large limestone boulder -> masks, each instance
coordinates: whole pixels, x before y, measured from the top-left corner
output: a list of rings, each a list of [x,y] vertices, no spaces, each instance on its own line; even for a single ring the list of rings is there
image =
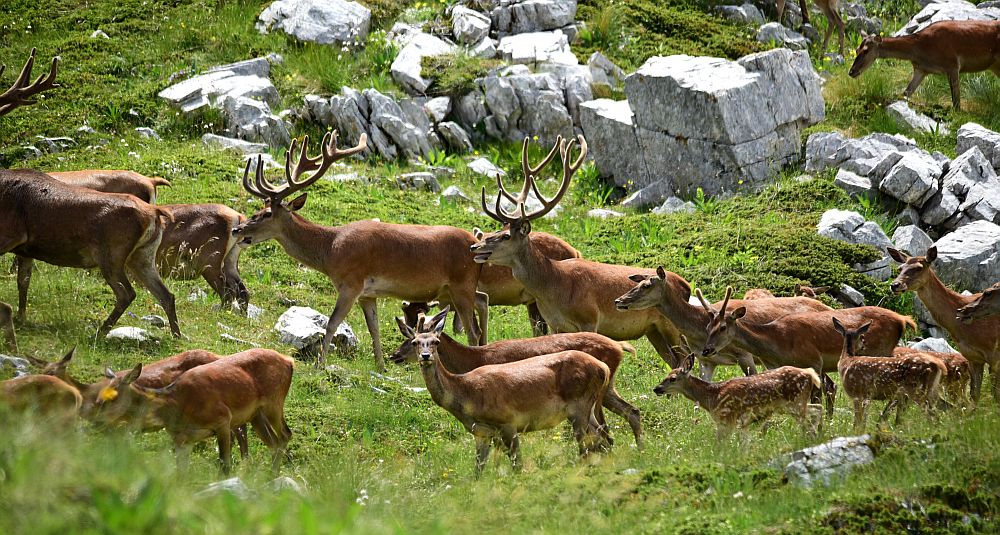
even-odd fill
[[[533,65],[548,63],[571,65],[575,65],[579,62],[570,49],[568,38],[565,34],[559,31],[548,31],[505,36],[501,38],[497,51],[500,58],[511,63]]]
[[[347,0],[277,0],[264,9],[259,16],[256,26],[261,33],[276,30],[281,30],[301,41],[307,41],[322,44],[357,44],[364,43],[369,32],[371,20],[371,11],[358,2]]]
[[[978,147],[974,146],[951,162],[948,171],[941,179],[941,193],[933,198],[922,211],[922,220],[929,225],[940,225],[946,228],[955,228],[972,221],[980,220],[994,222],[1000,222],[1000,180],[987,158]]]
[[[961,155],[973,147],[978,147],[994,168],[1000,170],[1000,133],[995,132],[975,123],[969,123],[965,124],[959,128],[957,135],[956,152]]]
[[[222,99],[226,97],[246,97],[264,101],[271,105],[279,105],[280,98],[275,87],[269,78],[270,64],[266,58],[258,58],[230,64],[213,67],[204,73],[173,85],[159,92],[158,96],[186,114],[206,107],[220,107]]]
[[[763,43],[777,43],[792,50],[807,50],[809,47],[809,40],[801,34],[784,26],[778,22],[770,22],[760,27],[756,35],[756,41]]]
[[[313,351],[318,349],[325,335],[329,317],[309,307],[293,306],[281,315],[274,327],[278,334],[281,342],[302,351]],[[350,326],[345,322],[338,326],[335,336],[336,347],[341,350],[357,348],[358,341]]]
[[[944,236],[935,243],[938,253],[938,259],[935,263],[935,270],[941,279],[953,287],[979,292],[1000,279],[1000,226],[987,221],[975,221]]]
[[[422,77],[422,58],[447,54],[454,51],[454,46],[433,35],[421,32],[413,32],[403,35],[398,41],[402,46],[390,68],[393,79],[411,94],[424,94],[434,80]]]
[[[491,13],[494,30],[501,36],[557,29],[573,24],[575,19],[577,8],[577,0],[494,0],[494,7]]]
[[[901,127],[909,130],[930,133],[938,132],[943,135],[949,135],[950,131],[947,126],[942,124],[928,116],[913,110],[906,101],[900,100],[889,105],[886,109],[889,116]]]
[[[892,152],[885,156],[868,175],[873,184],[877,181],[881,191],[908,204],[919,208],[928,199],[936,193],[939,187],[937,181],[942,171],[942,165],[929,154],[923,151],[911,151],[909,152]]]
[[[908,35],[919,32],[933,23],[946,20],[1000,20],[1000,8],[994,7],[979,10],[975,4],[962,0],[950,0],[945,2],[933,2],[929,3],[898,31],[893,36]]]
[[[627,187],[633,184],[649,184],[650,180],[644,159],[633,156],[640,154],[640,145],[634,128],[632,111],[627,101],[615,101],[608,99],[598,99],[581,104],[581,124],[585,137],[591,147],[600,147],[601,151],[619,155],[619,158],[595,158],[595,163],[602,176],[612,176],[618,185]]]
[[[288,146],[291,140],[287,127],[282,119],[271,112],[270,108],[266,102],[245,97],[233,97],[227,96],[222,102],[222,111],[227,127],[228,132],[238,138],[254,142],[262,142],[275,149],[279,149]]]
[[[479,44],[488,36],[491,26],[491,19],[487,15],[461,5],[454,7],[451,14],[453,23],[452,26],[452,32],[455,38],[460,44],[473,46]]]

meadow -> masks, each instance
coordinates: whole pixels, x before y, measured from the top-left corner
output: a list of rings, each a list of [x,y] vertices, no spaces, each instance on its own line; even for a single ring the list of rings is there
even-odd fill
[[[790,533],[979,533],[1000,531],[1000,411],[988,395],[976,410],[948,412],[935,421],[912,409],[903,424],[875,431],[880,445],[877,460],[827,487],[803,488],[786,482],[768,463],[778,455],[816,443],[791,421],[780,417],[766,434],[754,431],[746,448],[735,441],[714,445],[715,428],[708,415],[683,398],[657,398],[651,390],[669,371],[646,341],[635,342],[638,354],[622,363],[617,383],[622,396],[641,410],[647,448],[637,451],[623,419],[608,415],[616,445],[610,453],[579,461],[568,428],[525,435],[522,441],[523,470],[519,473],[497,452],[478,481],[473,474],[473,441],[456,420],[431,402],[417,367],[394,367],[377,375],[361,312],[353,309],[347,320],[360,338],[358,352],[330,357],[331,368],[316,371],[308,357],[298,360],[286,410],[292,431],[291,458],[280,471],[303,485],[305,494],[269,491],[268,451],[251,437],[251,458],[236,464],[235,473],[256,493],[252,499],[195,494],[219,477],[213,441],[198,447],[189,472],[177,473],[167,434],[49,427],[0,413],[0,533],[450,533],[481,532]],[[0,60],[14,70],[33,46],[42,58],[61,55],[60,89],[0,120],[0,166],[45,169],[126,168],[171,179],[173,187],[160,191],[160,203],[219,202],[249,215],[261,206],[239,185],[244,162],[236,156],[203,148],[199,136],[222,129],[218,116],[182,117],[154,97],[171,79],[215,64],[278,52],[286,59],[271,75],[288,106],[298,106],[304,93],[336,91],[342,83],[393,89],[385,61],[395,52],[375,45],[351,52],[303,45],[254,31],[252,21],[265,2],[192,0],[58,0],[40,3],[12,0],[0,7]],[[854,286],[869,302],[911,313],[910,297],[893,298],[887,286],[858,275],[849,266],[874,259],[876,251],[818,237],[814,225],[828,208],[854,209],[880,222],[891,235],[896,207],[855,201],[834,186],[829,172],[804,180],[790,168],[768,188],[727,199],[695,197],[696,213],[662,216],[634,213],[609,221],[587,217],[587,209],[613,205],[623,193],[601,181],[590,164],[579,172],[558,216],[537,222],[534,228],[561,236],[593,260],[675,271],[716,301],[730,284],[738,293],[761,286],[788,296],[795,283]],[[112,293],[96,274],[42,265],[34,276],[27,322],[17,327],[22,352],[52,360],[76,346],[75,376],[95,380],[106,365],[118,370],[196,347],[229,354],[247,347],[220,338],[221,333],[287,353],[272,328],[289,299],[329,314],[337,297],[328,278],[296,263],[273,241],[246,250],[240,271],[262,316],[254,321],[220,307],[204,281],[166,281],[177,298],[183,339],[156,328],[157,341],[140,345],[106,342],[94,334],[113,303]],[[372,159],[333,170],[358,172],[372,183],[322,181],[311,187],[303,216],[330,226],[363,219],[493,229],[495,223],[467,205],[440,201],[436,194],[398,190],[392,177],[420,166]],[[881,111],[904,87],[909,66],[890,62],[853,81],[840,66],[815,59],[825,73],[828,119],[812,130],[838,129],[853,135],[894,130]],[[661,2],[661,10],[642,0],[615,16],[627,21],[624,38],[647,44],[658,35],[674,36],[664,53],[743,53],[749,29],[721,22],[712,44],[689,39],[702,2]],[[959,125],[971,119],[997,130],[1000,82],[993,76],[969,77],[967,112],[950,112],[946,83],[930,79],[915,97],[922,110]],[[378,28],[400,17],[434,18],[445,4],[383,0],[375,3]],[[491,340],[531,336],[524,308],[490,309]],[[470,172],[461,156],[438,154],[433,163],[457,170],[442,186],[457,185],[473,199],[489,181]],[[519,146],[498,144],[477,150],[508,171],[514,184],[520,175]],[[33,159],[21,148],[37,135],[74,137],[76,146]],[[379,304],[383,348],[387,354],[403,340],[393,320],[400,302],[386,299]],[[840,394],[834,418],[824,426],[821,439],[853,433],[848,399]],[[141,291],[120,325],[145,326],[139,316],[162,313],[148,293]],[[0,261],[0,300],[13,303],[17,288],[6,257]],[[954,156],[954,134],[917,136],[922,146]],[[582,44],[621,55],[617,33]],[[603,2],[580,2],[583,20],[602,16]],[[163,141],[140,138],[136,126],[156,127]],[[99,27],[112,39],[88,38]],[[720,370],[723,378],[739,373],[735,368]],[[98,133],[76,132],[85,123]],[[631,26],[641,15],[649,24]]]

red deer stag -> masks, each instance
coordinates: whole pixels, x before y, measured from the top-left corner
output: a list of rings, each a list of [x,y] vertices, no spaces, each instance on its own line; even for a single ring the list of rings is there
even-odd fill
[[[444,333],[439,333],[425,325],[436,325],[448,312],[444,311],[429,320],[418,319],[416,330],[397,317],[397,323],[405,340],[389,358],[396,364],[420,361],[417,349],[425,338],[437,346],[438,358],[451,373],[466,373],[484,365],[501,364],[518,361],[537,356],[571,350],[578,350],[593,356],[608,366],[610,373],[610,380],[607,392],[602,401],[604,407],[626,419],[632,430],[637,447],[642,448],[640,414],[638,409],[622,399],[615,387],[615,376],[626,351],[635,354],[634,348],[626,342],[617,342],[596,333],[572,333],[545,335],[536,338],[498,341],[482,346],[465,346]],[[604,427],[603,411],[595,411],[599,422]]]
[[[653,275],[655,271],[600,263],[580,258],[557,260],[544,256],[530,238],[531,222],[545,215],[555,207],[568,190],[572,176],[582,164],[587,152],[586,141],[581,136],[568,143],[560,137],[545,159],[538,166],[531,166],[528,160],[528,139],[523,140],[522,163],[526,181],[543,206],[534,212],[528,212],[523,203],[518,203],[516,215],[508,214],[501,205],[502,198],[515,199],[505,188],[501,180],[497,180],[499,190],[494,209],[487,206],[485,186],[482,192],[482,205],[486,214],[502,224],[501,230],[487,234],[470,249],[477,263],[491,263],[511,268],[514,276],[535,299],[541,314],[553,332],[562,333],[587,331],[599,333],[615,340],[633,340],[646,336],[664,360],[673,367],[680,363],[673,356],[671,347],[680,341],[676,327],[654,310],[618,310],[613,301],[633,286],[629,277],[638,271],[645,275]],[[558,149],[563,167],[561,186],[555,196],[547,200],[538,190],[536,180],[541,170],[552,160]],[[580,156],[574,161],[569,160],[575,143],[580,143]]]
[[[856,356],[857,343],[872,325],[871,320],[854,329],[848,329],[835,316],[832,320],[835,329],[843,338],[843,349],[838,364],[838,370],[845,394],[853,400],[855,417],[855,431],[864,430],[868,403],[874,400],[883,400],[888,402],[880,417],[883,422],[891,408],[896,407],[896,423],[898,424],[908,402],[915,401],[931,410],[937,398],[937,390],[941,380],[947,373],[944,362],[919,352],[904,353],[896,356],[882,357]]]
[[[1000,21],[953,20],[936,22],[914,34],[897,37],[882,37],[878,35],[864,35],[849,73],[851,77],[858,77],[879,58],[903,59],[911,62],[913,69],[912,79],[904,91],[904,97],[910,98],[927,74],[942,74],[947,76],[950,85],[953,107],[957,110],[961,108],[960,87],[960,73],[971,73],[989,70],[1000,76]]]
[[[436,403],[456,417],[476,439],[476,475],[481,475],[494,441],[499,438],[515,467],[519,467],[519,434],[551,428],[566,420],[571,423],[581,456],[607,445],[605,432],[595,417],[610,380],[610,370],[606,364],[583,352],[572,350],[533,357],[510,363],[481,366],[463,374],[454,374],[447,369],[439,357],[437,339],[432,336],[416,336],[415,343],[421,371],[432,398]],[[446,324],[442,315],[430,328],[440,335]]]
[[[927,249],[926,256],[909,256],[893,248],[888,248],[887,252],[895,260],[901,263],[899,276],[889,286],[896,295],[913,290],[931,314],[937,324],[947,330],[958,346],[959,352],[968,359],[971,365],[970,393],[973,400],[978,402],[984,375],[984,368],[988,367],[993,380],[994,399],[1000,402],[1000,382],[996,379],[1000,371],[1000,317],[994,316],[965,321],[959,318],[958,311],[976,301],[980,295],[965,296],[947,288],[933,270],[932,264],[937,257],[937,247]]]
[[[632,275],[631,280],[636,283],[635,287],[614,301],[619,309],[628,310],[656,309],[699,348],[705,341],[707,327],[713,316],[706,307],[711,308],[698,292],[699,299],[703,301],[702,307],[690,304],[691,288],[690,283],[675,273],[665,271],[661,265],[654,275]],[[814,300],[803,298],[773,298],[724,301],[729,311],[746,305],[748,312],[748,321],[755,323],[766,323],[781,316],[798,312],[831,310],[826,305]],[[756,373],[753,354],[731,347],[711,355],[698,357],[701,379],[711,382],[716,366],[738,364],[747,376]]]
[[[477,344],[483,342],[479,327],[473,323],[473,312],[476,302],[476,288],[480,270],[468,256],[468,247],[475,243],[473,235],[467,231],[453,227],[391,224],[374,221],[359,221],[336,227],[325,227],[311,222],[296,213],[306,203],[306,193],[288,202],[284,198],[316,182],[334,161],[362,151],[366,145],[366,137],[362,137],[357,147],[345,150],[338,150],[336,133],[327,133],[322,144],[322,157],[307,158],[308,137],[303,143],[298,162],[293,165],[292,158],[296,145],[295,140],[286,155],[286,185],[274,186],[264,177],[262,160],[258,158],[254,183],[249,179],[252,163],[248,161],[244,176],[244,187],[251,194],[265,200],[265,206],[232,232],[246,246],[275,238],[290,256],[328,276],[337,290],[338,296],[317,363],[321,365],[337,328],[356,302],[362,308],[373,343],[376,362],[380,370],[384,370],[375,298],[389,296],[410,301],[428,302],[434,300],[454,305],[467,329],[469,344]],[[299,180],[306,170],[315,170],[310,177]],[[484,306],[480,313],[485,320],[488,313]]]
[[[841,338],[828,327],[832,318],[837,318],[846,325],[857,326],[868,320],[873,321],[873,327],[864,344],[867,354],[878,356],[890,356],[907,326],[916,329],[915,321],[885,308],[869,307],[797,313],[780,317],[768,323],[756,324],[743,319],[747,313],[747,307],[740,307],[727,313],[726,301],[718,310],[703,304],[713,315],[707,329],[702,354],[708,356],[731,344],[758,357],[769,369],[787,365],[812,368],[823,379],[828,417],[833,415],[836,387],[826,373],[836,371],[842,348]],[[732,291],[730,287],[727,291],[727,301]]]
[[[818,375],[813,369],[784,366],[747,377],[736,378],[717,383],[708,382],[690,375],[696,356],[687,349],[687,344],[683,343],[680,349],[688,355],[682,365],[672,370],[662,382],[653,390],[659,396],[678,393],[697,403],[702,408],[709,412],[717,427],[716,440],[720,443],[738,429],[743,430],[752,423],[763,421],[776,412],[787,412],[793,415],[807,433],[813,434],[817,432],[822,419],[822,407],[809,404],[813,391],[820,391],[823,386]]]
[[[291,358],[273,351],[264,349],[253,349],[192,368],[163,388],[151,388],[129,383],[128,388],[143,396],[156,420],[160,421],[173,440],[180,470],[185,470],[193,444],[215,436],[218,443],[220,464],[223,474],[229,474],[231,467],[232,429],[252,422],[255,433],[272,451],[272,470],[277,471],[292,434],[285,421],[284,405],[293,374],[293,362]],[[105,396],[111,398],[106,404],[130,403],[125,396]],[[141,374],[140,364],[128,376]]]

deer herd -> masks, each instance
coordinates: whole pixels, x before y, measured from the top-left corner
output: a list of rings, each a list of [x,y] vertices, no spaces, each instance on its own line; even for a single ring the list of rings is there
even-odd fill
[[[246,311],[251,296],[238,271],[242,249],[273,239],[296,261],[327,276],[338,293],[316,365],[322,366],[337,329],[357,303],[370,333],[377,368],[384,369],[377,305],[379,297],[405,300],[404,317],[395,319],[404,341],[389,357],[394,364],[417,363],[433,401],[454,416],[475,439],[477,475],[495,444],[519,467],[519,435],[569,422],[582,455],[609,449],[614,442],[604,417],[604,408],[625,419],[639,449],[644,445],[640,411],[619,394],[615,379],[627,355],[637,354],[630,342],[645,337],[672,371],[653,391],[658,395],[678,393],[694,401],[716,421],[718,440],[780,411],[792,415],[810,435],[818,433],[824,418],[832,418],[837,387],[828,374],[838,372],[842,390],[854,404],[855,427],[863,430],[870,401],[886,401],[881,420],[913,402],[930,412],[978,400],[987,367],[993,379],[994,397],[1000,401],[1000,284],[970,297],[947,288],[933,271],[936,248],[919,257],[889,248],[902,269],[890,289],[895,293],[914,291],[940,325],[949,332],[961,353],[938,353],[900,347],[901,338],[914,321],[880,306],[834,309],[818,299],[828,288],[796,287],[795,296],[781,297],[766,289],[750,289],[743,299],[732,299],[732,287],[714,304],[677,273],[590,261],[561,238],[533,230],[531,224],[557,207],[588,154],[585,139],[558,140],[538,164],[531,164],[528,138],[522,146],[523,187],[512,195],[498,176],[495,200],[482,188],[481,209],[501,227],[486,233],[447,226],[404,225],[367,220],[326,227],[302,216],[308,189],[337,162],[367,148],[364,134],[355,147],[339,149],[336,131],[324,135],[317,157],[308,156],[309,137],[292,142],[286,153],[284,183],[276,184],[265,175],[262,158],[246,162],[242,183],[247,193],[262,200],[264,207],[249,217],[221,204],[157,205],[157,187],[170,187],[169,181],[124,170],[44,171],[0,168],[0,254],[13,253],[18,294],[17,309],[0,302],[0,332],[9,352],[18,353],[14,324],[25,322],[34,260],[62,267],[97,269],[115,296],[114,306],[97,333],[110,331],[136,297],[133,280],[150,292],[166,313],[172,335],[182,336],[174,297],[162,279],[203,277],[225,303]],[[229,472],[233,440],[247,456],[247,423],[270,450],[275,471],[285,457],[292,432],[285,420],[284,403],[292,383],[293,359],[266,348],[224,356],[195,349],[119,372],[108,369],[96,383],[81,382],[68,373],[74,352],[54,362],[27,356],[39,373],[0,382],[0,401],[11,409],[65,421],[78,416],[104,426],[128,426],[140,431],[167,430],[183,468],[194,443],[215,437],[222,469]],[[32,81],[34,50],[11,88],[0,95],[0,116],[33,102],[38,93],[56,88],[57,58],[47,73]],[[487,342],[490,305],[527,306],[534,338]],[[562,168],[557,192],[549,199],[539,189],[540,174],[558,157]],[[713,383],[719,365],[738,365],[745,376]],[[455,331],[464,330],[468,346],[443,332],[453,310]]]

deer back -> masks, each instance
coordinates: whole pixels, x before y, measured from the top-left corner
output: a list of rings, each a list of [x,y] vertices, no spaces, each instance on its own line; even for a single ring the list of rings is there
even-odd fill
[[[107,193],[120,193],[132,195],[147,203],[156,203],[156,186],[170,186],[169,182],[159,177],[148,177],[133,171],[123,170],[78,170],[76,171],[45,172],[50,176],[64,183]]]
[[[171,215],[171,221],[166,225],[157,257],[157,265],[162,273],[169,272],[179,277],[179,271],[186,271],[185,275],[191,278],[198,277],[207,266],[220,266],[233,247],[238,245],[232,230],[246,219],[242,214],[225,205],[217,204],[177,204],[159,206]]]
[[[78,413],[82,402],[81,394],[77,389],[56,377],[45,375],[29,375],[0,382],[0,397],[9,406],[16,411],[33,410],[46,415],[74,415]]]
[[[922,398],[932,392],[940,381],[948,373],[942,360],[918,353],[910,353],[892,357],[844,357],[838,367],[844,391],[851,397],[875,400],[886,400],[891,399],[901,392],[909,394],[913,397]]]

